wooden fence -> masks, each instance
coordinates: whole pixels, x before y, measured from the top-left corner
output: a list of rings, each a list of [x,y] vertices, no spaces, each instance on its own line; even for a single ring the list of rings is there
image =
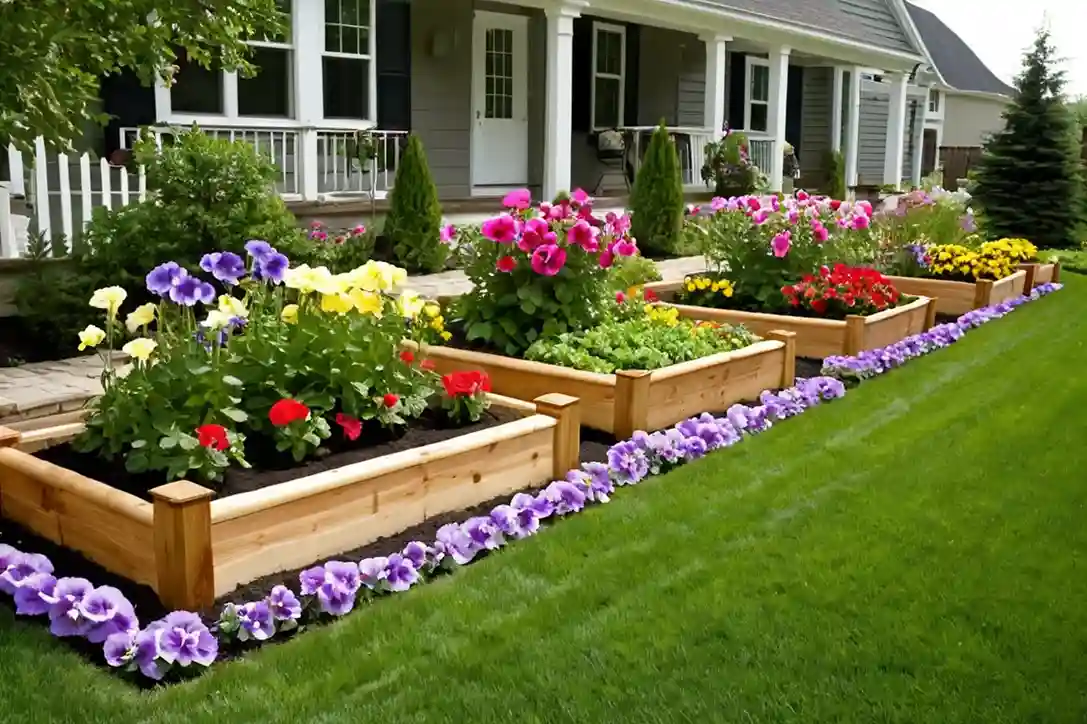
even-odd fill
[[[952,190],[958,188],[958,180],[967,178],[969,171],[977,164],[981,157],[983,149],[979,146],[969,147],[945,147],[940,147],[940,155],[943,171],[943,187]]]

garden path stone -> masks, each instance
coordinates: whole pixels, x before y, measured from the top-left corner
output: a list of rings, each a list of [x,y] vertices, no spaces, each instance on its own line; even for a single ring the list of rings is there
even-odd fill
[[[102,363],[98,356],[89,355],[63,360],[27,364],[20,367],[0,368],[0,425],[7,425],[77,410],[101,392],[100,378]],[[435,274],[410,277],[405,286],[425,297],[449,296],[463,293],[471,289],[471,283],[462,271],[454,270]],[[664,281],[678,280],[687,275],[704,269],[704,259],[700,256],[674,259],[657,262]]]

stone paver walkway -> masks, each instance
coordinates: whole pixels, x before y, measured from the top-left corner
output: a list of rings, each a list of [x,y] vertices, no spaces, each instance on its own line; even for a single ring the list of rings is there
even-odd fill
[[[0,424],[25,423],[30,420],[77,410],[101,392],[100,377],[103,362],[96,356],[84,356],[60,361],[35,363],[13,368],[0,368]],[[405,286],[428,298],[461,294],[471,289],[471,284],[462,271],[456,270],[436,274],[411,277]],[[678,280],[689,274],[704,269],[703,257],[686,257],[658,262],[658,267],[664,280]]]

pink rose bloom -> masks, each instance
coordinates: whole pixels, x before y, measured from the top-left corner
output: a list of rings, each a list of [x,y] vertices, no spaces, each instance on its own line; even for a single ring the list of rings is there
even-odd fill
[[[570,198],[573,203],[583,206],[591,202],[591,197],[582,188],[577,188],[571,193]]]
[[[599,266],[602,268],[610,268],[614,262],[614,255],[611,250],[606,250],[599,256]]]
[[[519,230],[519,224],[517,220],[511,216],[505,214],[485,221],[482,225],[481,231],[485,237],[498,243],[508,244],[513,242],[517,237]]]
[[[568,233],[568,243],[579,246],[589,252],[595,252],[599,250],[599,242],[597,238],[600,230],[593,226],[587,220],[579,220],[570,229]]]
[[[611,251],[614,255],[625,257],[634,256],[637,252],[637,246],[632,242],[625,239],[621,239],[612,244]]]
[[[535,273],[545,276],[553,276],[557,275],[564,265],[566,260],[566,250],[554,244],[537,247],[534,251],[531,260],[531,267]]]
[[[450,224],[441,227],[439,234],[439,239],[441,243],[449,243],[456,237],[456,229],[454,225]]]
[[[753,223],[758,226],[763,224],[767,221],[769,216],[769,212],[760,209],[760,210],[754,213],[751,218]]]
[[[366,233],[366,226],[359,224],[354,227],[351,231],[352,235],[356,236],[360,236]]]
[[[496,268],[499,272],[508,273],[513,271],[516,267],[517,262],[515,258],[511,256],[503,256],[498,259],[496,263]]]
[[[813,235],[817,243],[824,243],[829,238],[829,231],[819,222],[813,222],[812,227],[813,231]]]
[[[719,212],[725,209],[728,204],[728,200],[723,197],[716,196],[711,199],[710,205],[713,212]]]
[[[782,258],[787,255],[791,246],[791,232],[787,231],[783,231],[775,236],[771,244],[772,250],[775,257]]]
[[[503,199],[503,204],[506,208],[522,210],[529,208],[531,204],[531,192],[527,189],[518,189],[508,193]]]
[[[870,221],[868,216],[863,214],[858,214],[853,218],[852,225],[853,230],[862,230],[867,229],[870,225]]]

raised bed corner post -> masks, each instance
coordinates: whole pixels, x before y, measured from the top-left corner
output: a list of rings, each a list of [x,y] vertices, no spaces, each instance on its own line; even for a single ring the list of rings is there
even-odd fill
[[[1053,270],[1052,275],[1050,281],[1053,283],[1059,283],[1061,267],[1061,261],[1056,261],[1053,265]],[[1033,287],[1024,287],[1024,294],[1029,294]]]
[[[17,446],[21,439],[21,433],[8,427],[0,426],[0,448],[13,448]],[[0,511],[3,511],[3,480],[0,476]]]
[[[1031,263],[1027,264],[1023,264],[1018,267],[1026,272],[1025,288],[1024,288],[1027,293],[1032,289],[1033,289],[1035,276],[1040,266],[1038,263]]]
[[[866,317],[857,315],[847,315],[845,320],[846,322],[846,331],[845,348],[843,352],[845,356],[854,356],[860,353],[863,349],[865,341],[866,323]]]
[[[563,479],[570,470],[578,468],[580,464],[580,434],[581,418],[579,398],[559,393],[549,393],[536,398],[534,402],[538,413],[554,418],[557,422],[554,433],[553,480]]]
[[[764,335],[766,339],[774,340],[783,342],[785,346],[785,357],[781,381],[781,388],[787,388],[793,386],[795,382],[796,362],[796,333],[791,331],[781,330],[771,330]],[[860,318],[862,322],[862,334],[863,332],[863,318]]]
[[[214,573],[211,534],[211,501],[214,491],[189,481],[177,481],[150,490],[154,503],[154,533],[157,592],[161,601],[168,607],[177,609],[198,610],[214,604]]]
[[[975,310],[989,305],[992,298],[994,282],[990,280],[978,280],[975,285],[975,296],[973,306]]]
[[[927,331],[931,329],[936,325],[937,307],[937,298],[930,298],[926,308],[926,314],[923,331]]]
[[[620,440],[629,439],[636,430],[645,428],[648,421],[648,410],[651,381],[651,372],[636,370],[620,370],[615,373],[616,383],[614,404],[613,435]]]

